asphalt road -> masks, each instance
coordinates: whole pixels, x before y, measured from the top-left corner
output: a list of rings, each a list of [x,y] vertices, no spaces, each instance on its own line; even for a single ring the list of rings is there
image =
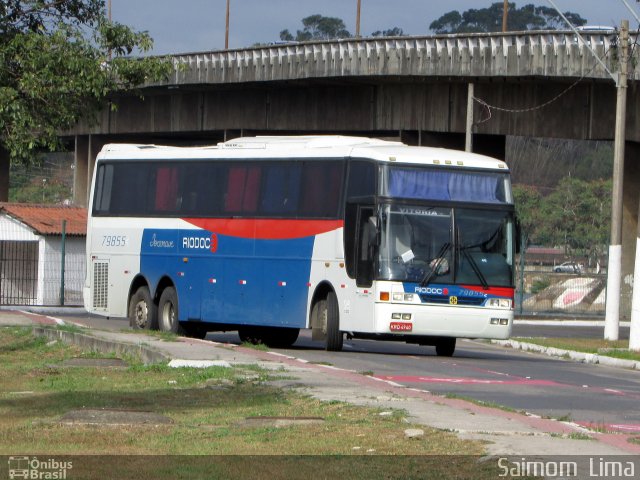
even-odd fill
[[[573,421],[577,423],[627,432],[640,432],[640,376],[638,372],[596,365],[587,365],[541,355],[510,350],[483,342],[459,340],[454,358],[436,357],[434,348],[401,343],[360,340],[345,341],[343,352],[326,352],[321,342],[311,341],[310,332],[303,331],[293,347],[276,351],[313,362],[322,363],[373,375],[383,379],[439,394],[463,397],[541,416]],[[602,328],[527,326],[514,327],[514,336],[587,336],[602,337]],[[127,320],[85,316],[61,316],[61,318],[94,327],[118,330],[128,327]],[[237,333],[212,333],[206,338],[217,342],[240,343]]]

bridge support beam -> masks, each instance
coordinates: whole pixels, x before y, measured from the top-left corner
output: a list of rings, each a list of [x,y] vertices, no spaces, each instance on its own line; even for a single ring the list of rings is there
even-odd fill
[[[7,202],[9,198],[9,186],[10,164],[9,152],[2,146],[0,144],[0,202]]]
[[[74,167],[73,201],[75,205],[82,206],[86,206],[88,201],[88,178],[87,174],[88,170],[89,156],[88,147],[89,139],[89,135],[75,135]]]
[[[77,135],[75,139],[74,179],[74,192],[73,200],[75,205],[87,207],[89,199],[89,193],[96,157],[102,148],[109,140],[107,136],[85,135]]]

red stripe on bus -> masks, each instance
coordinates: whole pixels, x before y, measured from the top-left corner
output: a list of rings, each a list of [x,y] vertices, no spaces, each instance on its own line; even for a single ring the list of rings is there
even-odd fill
[[[322,220],[266,219],[216,219],[184,218],[186,222],[213,233],[242,238],[252,238],[274,240],[303,238],[333,231],[343,226],[343,220]]]
[[[515,289],[506,287],[490,287],[487,289],[485,289],[481,286],[477,286],[461,285],[461,287],[470,290],[499,297],[514,298]]]

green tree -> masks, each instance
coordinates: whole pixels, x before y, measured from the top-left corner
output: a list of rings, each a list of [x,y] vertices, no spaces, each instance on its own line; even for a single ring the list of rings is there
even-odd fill
[[[438,34],[459,33],[494,32],[502,31],[503,2],[494,2],[489,8],[475,9],[470,9],[464,12],[452,11],[446,13],[431,23],[429,29]],[[508,29],[513,31],[536,30],[553,30],[567,27],[559,14],[553,8],[542,6],[537,7],[532,4],[528,4],[518,9],[515,3],[509,3],[508,16]],[[584,25],[586,21],[578,13],[566,12],[565,16],[576,26]]]
[[[154,58],[130,58],[133,53],[148,51],[152,46],[152,40],[146,32],[135,32],[124,25],[108,21],[104,14],[104,0],[4,0],[0,6],[0,143],[9,151],[12,161],[27,163],[33,161],[36,152],[60,148],[58,134],[74,126],[81,119],[92,122],[114,92],[131,89],[149,80],[158,79],[169,72],[170,64]]]
[[[284,41],[295,41],[327,40],[339,38],[349,38],[353,36],[347,31],[343,20],[335,17],[326,17],[319,14],[315,14],[302,19],[303,26],[303,30],[297,30],[295,38],[287,29],[280,31],[280,39]]]
[[[545,198],[540,204],[541,218],[536,234],[542,243],[553,245],[564,246],[568,253],[575,251],[581,251],[594,258],[603,252],[609,240],[611,199],[611,190],[612,186],[610,180],[596,180],[588,182],[571,177],[565,177],[560,181],[556,190]]]
[[[403,36],[404,34],[404,30],[398,27],[394,27],[394,28],[384,30],[380,31],[380,30],[376,31],[371,34],[372,37],[388,37]]]
[[[536,235],[538,227],[542,221],[541,214],[539,207],[543,197],[536,187],[525,185],[513,185],[513,191],[514,201],[516,209],[516,215],[524,235],[525,242],[537,243],[537,239]],[[522,245],[522,249],[526,248],[526,245]]]

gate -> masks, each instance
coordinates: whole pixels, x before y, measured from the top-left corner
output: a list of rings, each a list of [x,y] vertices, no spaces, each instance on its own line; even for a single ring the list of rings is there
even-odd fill
[[[0,241],[0,305],[35,305],[37,301],[38,273],[38,242],[30,241]]]

